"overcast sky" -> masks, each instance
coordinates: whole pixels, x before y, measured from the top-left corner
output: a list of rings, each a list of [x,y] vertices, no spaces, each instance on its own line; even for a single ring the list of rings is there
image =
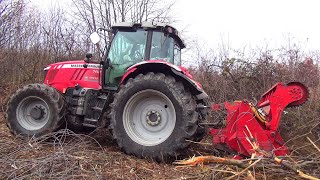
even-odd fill
[[[320,49],[320,27],[319,23],[320,13],[320,0],[178,0],[174,10],[180,21],[178,25],[181,28],[187,27],[188,33],[198,37],[201,42],[207,43],[209,47],[214,47],[222,41],[237,49],[242,47],[251,45],[253,47],[268,43],[271,46],[276,46],[285,41],[287,37],[291,37],[295,42],[300,43],[308,49]]]
[[[302,45],[305,49],[319,50],[320,46],[320,26],[318,21],[320,17],[320,0],[176,0],[176,4],[173,8],[173,14],[179,21],[173,25],[178,29],[187,31],[185,34],[189,37],[198,38],[201,44],[207,44],[209,48],[214,48],[223,42],[236,49],[241,48],[245,46],[250,47],[261,46],[267,44],[270,46],[275,47],[286,42],[286,38],[291,37],[296,42]],[[49,6],[52,0],[30,0],[41,5],[41,7]]]

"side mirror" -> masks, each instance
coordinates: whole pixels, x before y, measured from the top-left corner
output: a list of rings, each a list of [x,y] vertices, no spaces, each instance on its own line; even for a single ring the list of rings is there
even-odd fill
[[[91,34],[90,37],[91,40],[93,44],[96,44],[100,42],[100,37],[97,32],[95,32]]]

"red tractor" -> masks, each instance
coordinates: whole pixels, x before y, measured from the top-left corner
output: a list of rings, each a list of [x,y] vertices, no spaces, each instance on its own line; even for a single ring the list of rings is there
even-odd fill
[[[230,150],[240,157],[248,157],[255,152],[251,142],[255,142],[263,150],[272,151],[277,155],[284,155],[289,152],[278,131],[281,114],[286,107],[302,105],[307,99],[308,92],[305,86],[299,83],[291,83],[286,85],[278,83],[263,95],[261,100],[256,105],[246,100],[231,103],[208,105],[208,96],[204,91],[199,83],[195,81],[185,68],[181,67],[181,49],[186,47],[175,28],[161,23],[146,23],[122,23],[114,25],[111,30],[101,29],[114,35],[100,63],[91,63],[92,54],[87,54],[85,61],[70,61],[51,64],[44,69],[46,76],[43,84],[31,84],[17,90],[11,97],[8,103],[6,114],[7,124],[13,134],[24,137],[41,136],[57,130],[67,123],[67,127],[74,129],[99,128],[109,127],[120,148],[126,153],[140,157],[161,160],[177,156],[193,141],[200,141],[206,133],[205,128],[201,125],[207,118],[210,107],[213,112],[223,109],[228,112],[219,128],[216,123],[210,133],[213,137],[213,143],[217,146]],[[94,44],[99,43],[99,36],[96,32],[90,36]]]
[[[161,159],[178,155],[183,150],[191,143],[185,140],[201,140],[205,133],[205,129],[197,125],[206,118],[207,112],[205,108],[196,108],[206,106],[205,102],[208,97],[199,83],[195,81],[185,68],[181,67],[181,49],[186,47],[175,28],[161,23],[146,23],[120,23],[113,26],[111,30],[104,30],[113,34],[112,41],[100,63],[94,63],[90,61],[92,54],[87,54],[85,61],[73,61],[61,62],[49,65],[45,69],[45,78],[43,84],[31,84],[17,90],[11,97],[8,104],[6,114],[7,124],[13,134],[22,137],[40,136],[54,131],[62,127],[67,121],[67,126],[75,129],[109,127],[120,148],[129,154],[157,159]],[[91,38],[95,44],[99,41],[98,33],[92,33]]]

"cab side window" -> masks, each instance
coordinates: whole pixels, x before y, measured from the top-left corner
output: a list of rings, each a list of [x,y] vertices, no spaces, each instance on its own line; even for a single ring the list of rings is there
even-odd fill
[[[178,45],[174,45],[174,64],[178,66],[181,66],[181,50]]]
[[[173,50],[174,42],[173,38],[161,32],[158,32],[154,31],[152,37],[151,49],[150,58],[152,60],[164,60],[173,63]]]

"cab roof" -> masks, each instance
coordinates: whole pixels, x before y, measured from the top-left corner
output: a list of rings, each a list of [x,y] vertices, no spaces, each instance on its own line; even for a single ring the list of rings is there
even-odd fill
[[[163,32],[169,33],[177,42],[179,45],[181,49],[185,48],[186,46],[183,41],[179,34],[179,32],[172,26],[164,23],[158,22],[144,22],[140,23],[126,22],[118,22],[120,23],[115,23],[112,27],[113,30],[130,29],[140,29],[138,28],[147,29],[151,29],[160,30]]]

